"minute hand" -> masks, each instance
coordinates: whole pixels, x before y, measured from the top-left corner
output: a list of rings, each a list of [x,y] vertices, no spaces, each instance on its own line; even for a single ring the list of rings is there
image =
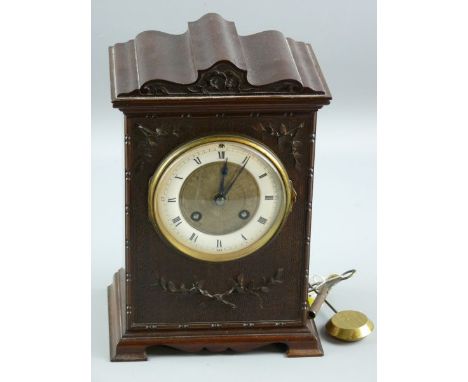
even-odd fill
[[[226,197],[228,193],[239,176],[242,172],[246,166],[250,158],[251,157],[248,157],[244,164],[238,171],[231,182],[226,188],[224,193],[223,196]]]

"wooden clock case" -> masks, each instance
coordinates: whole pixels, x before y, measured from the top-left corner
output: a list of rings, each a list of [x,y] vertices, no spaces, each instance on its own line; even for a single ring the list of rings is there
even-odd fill
[[[319,338],[313,321],[308,318],[307,296],[314,168],[316,117],[318,109],[330,102],[331,96],[310,45],[288,39],[275,30],[248,36],[239,36],[234,25],[215,14],[209,14],[190,24],[187,33],[176,36],[154,31],[142,32],[134,40],[110,47],[111,92],[113,105],[125,114],[125,269],[118,270],[108,290],[111,361],[147,360],[146,347],[164,345],[187,351],[220,351],[228,349],[243,351],[274,343],[287,344],[289,356],[318,356],[323,354]],[[148,182],[161,160],[176,147],[194,139],[215,134],[233,134],[252,138],[268,146],[281,159],[297,192],[297,199],[283,228],[268,244],[249,256],[232,261],[215,263],[197,260],[178,252],[154,228],[148,217]]]

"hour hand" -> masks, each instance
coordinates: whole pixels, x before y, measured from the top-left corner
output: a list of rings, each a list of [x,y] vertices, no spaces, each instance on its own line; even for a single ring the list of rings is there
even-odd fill
[[[228,159],[227,157],[222,168],[221,169],[221,178],[218,193],[220,195],[224,195],[224,185],[225,179],[228,173],[228,169],[227,165]]]

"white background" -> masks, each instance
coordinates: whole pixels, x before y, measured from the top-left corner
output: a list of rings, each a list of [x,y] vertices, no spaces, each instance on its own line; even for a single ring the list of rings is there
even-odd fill
[[[272,5],[270,1],[249,2],[247,10],[238,2],[226,1],[138,2],[112,1],[93,1],[92,60],[92,280],[92,373],[95,381],[116,380],[149,380],[156,372],[167,380],[179,381],[184,379],[199,380],[223,374],[224,381],[238,381],[239,374],[224,372],[227,366],[235,370],[248,370],[241,378],[248,381],[264,380],[279,381],[294,372],[298,377],[312,375],[322,381],[349,380],[376,381],[376,349],[377,331],[360,343],[344,344],[331,340],[322,332],[325,358],[287,359],[282,351],[272,347],[249,354],[208,354],[188,355],[173,351],[155,351],[147,363],[109,364],[106,288],[114,272],[124,264],[123,193],[123,120],[120,111],[112,109],[109,95],[108,46],[134,38],[141,31],[152,29],[178,34],[186,32],[188,21],[195,21],[207,12],[216,12],[235,23],[239,34],[244,35],[270,29],[281,30],[285,36],[311,43],[330,87],[334,100],[319,112],[318,122],[310,273],[325,275],[357,268],[354,278],[337,286],[328,299],[339,309],[354,309],[362,311],[376,320],[376,126],[376,27],[375,1],[369,0],[353,3],[348,1],[330,2],[291,1]],[[322,330],[332,312],[324,306],[316,322]],[[185,366],[176,369],[176,363]],[[363,364],[355,369],[354,364]]]
[[[0,279],[2,340],[0,377],[4,380],[84,381],[90,379],[90,284],[90,65],[90,8],[85,2],[41,1],[3,4],[1,15],[2,57],[0,68],[2,75],[2,145],[0,156],[3,172],[0,196],[3,202],[1,215],[3,272]],[[377,327],[379,335],[378,381],[464,381],[467,377],[464,369],[467,335],[463,328],[467,310],[464,300],[465,280],[467,195],[466,166],[467,117],[465,111],[467,81],[466,30],[466,5],[456,1],[395,1],[379,4],[378,187],[378,237],[379,303]],[[142,368],[148,370],[146,380],[164,380],[183,372],[190,373],[191,380],[212,376],[213,364],[227,363],[216,379],[235,374],[240,380],[251,374],[249,369],[239,369],[233,360],[254,359],[264,368],[260,380],[282,377],[289,380],[315,377],[298,366],[304,361],[284,359],[278,352],[265,352],[256,355],[212,356],[156,355],[148,362],[116,367],[128,380],[141,380]],[[325,52],[318,50],[315,35],[307,40],[313,43],[335,96],[333,104],[321,112],[319,124],[319,145],[326,145],[325,120],[338,105],[337,85],[324,62]],[[335,304],[353,296],[355,285],[350,281],[332,291]],[[334,363],[334,369],[346,369],[355,375],[359,369],[372,370],[362,358],[358,364]],[[365,352],[361,345],[336,348],[324,342],[328,356],[342,352]],[[271,27],[280,29],[292,37],[300,37],[289,28],[298,24],[294,16],[286,29],[276,21]],[[99,338],[93,352],[104,365],[106,347]],[[316,191],[314,245],[318,245],[318,195]],[[316,369],[327,368],[326,357],[307,361]],[[111,380],[111,375],[94,371],[94,380]],[[92,330],[104,338],[107,328],[104,324]],[[93,259],[93,284],[98,286],[96,264]],[[121,120],[117,118],[108,128],[119,128]],[[102,282],[108,284],[106,269],[102,269]],[[134,10],[127,15],[135,18],[138,2],[134,1]],[[269,10],[280,2],[269,2]],[[94,223],[93,230],[104,230]],[[356,283],[363,278],[356,274]],[[116,137],[115,148],[121,143]]]

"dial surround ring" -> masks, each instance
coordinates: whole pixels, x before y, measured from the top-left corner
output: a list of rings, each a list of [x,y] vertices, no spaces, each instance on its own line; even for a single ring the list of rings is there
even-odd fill
[[[250,138],[236,135],[213,135],[193,140],[176,148],[164,158],[149,181],[148,204],[149,217],[156,231],[160,233],[163,238],[181,252],[193,258],[205,261],[216,262],[230,261],[250,255],[268,243],[279,231],[285,222],[294,202],[295,193],[285,168],[278,157],[269,149],[262,144]],[[168,226],[167,215],[162,209],[161,205],[161,190],[167,181],[168,175],[178,161],[192,151],[197,148],[216,143],[222,144],[223,142],[236,144],[250,150],[269,165],[272,171],[279,179],[279,192],[281,199],[275,216],[271,223],[269,222],[266,230],[260,237],[241,248],[232,250],[219,249],[215,252],[201,249],[187,243],[180,239],[172,226]],[[258,218],[261,225],[263,217],[255,215],[254,219]],[[179,195],[177,195],[177,203],[179,203]],[[195,158],[188,157],[187,161]]]

